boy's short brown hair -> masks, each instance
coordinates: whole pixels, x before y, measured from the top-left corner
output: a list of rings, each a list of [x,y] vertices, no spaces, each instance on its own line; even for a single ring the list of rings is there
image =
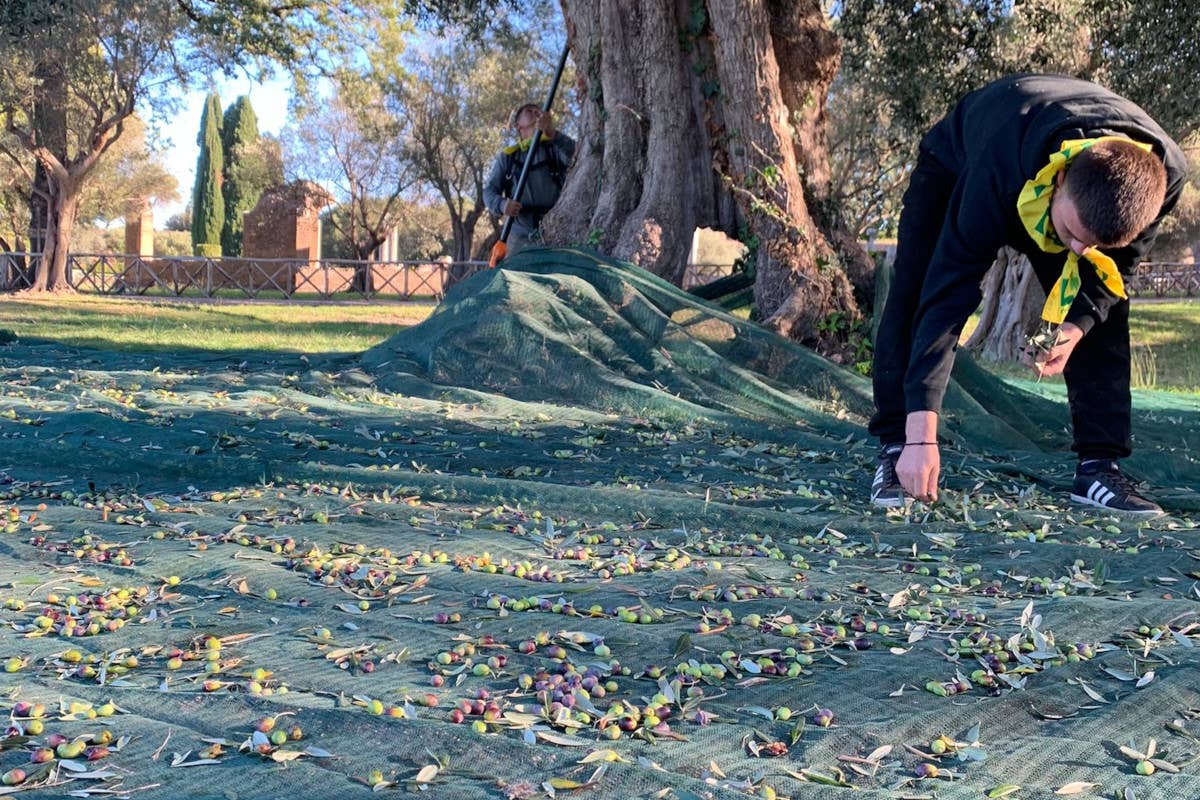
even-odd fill
[[[1158,215],[1164,201],[1166,188],[1166,170],[1158,156],[1127,140],[1107,140],[1098,142],[1075,157],[1067,169],[1063,185],[1078,211],[1081,223],[1097,238],[1102,246],[1123,247],[1132,241],[1153,222]]]

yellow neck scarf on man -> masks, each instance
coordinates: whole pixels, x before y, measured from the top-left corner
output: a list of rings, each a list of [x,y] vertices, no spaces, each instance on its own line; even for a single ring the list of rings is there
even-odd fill
[[[1050,204],[1055,188],[1055,178],[1079,153],[1098,142],[1109,140],[1131,141],[1124,137],[1104,136],[1095,138],[1063,141],[1059,150],[1051,154],[1049,162],[1033,179],[1027,181],[1018,198],[1017,209],[1025,228],[1037,246],[1044,252],[1055,253],[1068,249],[1058,238],[1050,221]],[[1079,257],[1075,252],[1069,250],[1063,272],[1049,293],[1041,317],[1054,325],[1062,323],[1080,288]],[[1113,259],[1094,248],[1090,248],[1082,254],[1093,267],[1104,286],[1118,297],[1127,298],[1122,278]],[[1150,145],[1133,142],[1147,151],[1152,150]]]
[[[514,143],[504,148],[504,152],[510,155],[519,152],[527,152],[532,144],[532,137],[521,139]],[[541,140],[543,143],[548,140],[543,136]]]

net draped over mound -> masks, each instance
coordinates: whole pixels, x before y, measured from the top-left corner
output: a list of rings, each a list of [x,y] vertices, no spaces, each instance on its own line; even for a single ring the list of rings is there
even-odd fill
[[[267,358],[203,351],[117,355],[24,341],[0,349],[2,681],[16,714],[41,703],[47,719],[29,741],[10,740],[0,767],[31,770],[30,752],[53,731],[97,745],[110,730],[110,751],[68,785],[39,791],[136,790],[131,796],[278,797],[365,792],[375,777],[434,797],[1053,797],[1063,787],[1094,798],[1129,788],[1138,799],[1200,797],[1200,638],[1194,454],[1200,406],[1192,397],[1138,392],[1132,468],[1157,486],[1171,516],[1132,523],[1063,503],[1071,471],[1061,387],[1002,383],[965,361],[946,400],[943,500],[886,515],[866,504],[875,447],[866,439],[871,388],[866,380],[635,269],[582,251],[531,250],[457,285],[431,318],[360,355]],[[282,714],[274,727],[299,726],[300,739],[250,738],[256,719]],[[66,781],[80,772],[64,766],[30,781]]]

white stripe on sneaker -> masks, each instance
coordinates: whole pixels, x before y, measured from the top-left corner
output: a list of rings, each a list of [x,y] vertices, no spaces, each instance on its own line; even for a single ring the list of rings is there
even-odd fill
[[[1097,480],[1091,484],[1086,493],[1087,499],[1099,506],[1108,507],[1116,494],[1103,485],[1101,481]]]

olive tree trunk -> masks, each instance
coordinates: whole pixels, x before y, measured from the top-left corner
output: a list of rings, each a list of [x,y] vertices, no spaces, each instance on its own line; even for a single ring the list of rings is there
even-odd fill
[[[1018,360],[1028,337],[1035,332],[1040,323],[1040,313],[1045,301],[1045,296],[1027,257],[1013,249],[1006,247],[1000,250],[996,260],[983,280],[983,298],[979,322],[964,347],[990,360],[1010,362]]]
[[[67,108],[70,96],[62,64],[44,63],[37,67],[39,82],[34,101],[34,124],[32,130],[19,130],[10,125],[9,131],[36,160],[38,169],[31,199],[31,245],[41,241],[41,256],[29,292],[74,292],[68,276],[68,254],[85,182],[101,156],[122,133],[125,121],[134,111],[134,95],[130,87],[120,87],[115,96],[121,102],[106,115],[95,108],[90,135],[80,138],[84,143],[68,153]]]
[[[69,292],[74,291],[68,275],[68,256],[73,229],[77,218],[81,192],[68,175],[60,175],[57,181],[51,182],[46,203],[46,223],[44,244],[41,261],[30,290],[36,292]]]
[[[813,210],[829,197],[829,177],[824,129],[824,99],[840,58],[840,48],[816,0],[563,0],[582,102],[578,155],[557,204],[542,224],[548,243],[595,245],[602,251],[633,262],[680,285],[695,227],[712,227],[748,243],[754,255],[756,307],[760,321],[784,335],[834,353],[844,348],[844,327],[817,324],[834,316],[848,324],[862,318],[841,252],[861,257],[852,270],[869,287],[870,261],[840,237],[833,214]]]

